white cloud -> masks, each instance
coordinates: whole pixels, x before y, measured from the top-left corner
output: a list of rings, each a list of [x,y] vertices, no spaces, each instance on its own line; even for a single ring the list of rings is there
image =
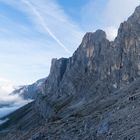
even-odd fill
[[[15,102],[19,100],[19,97],[16,95],[9,95],[14,89],[14,83],[11,81],[4,78],[0,78],[0,101],[1,105],[3,103]]]
[[[106,7],[103,12],[104,12],[103,16],[104,24],[108,26],[108,29],[106,30],[108,35],[111,40],[117,36],[117,31],[119,27],[120,23],[124,22],[129,16],[131,16],[135,9],[140,3],[140,0],[122,0],[124,1],[120,0],[108,0],[108,2],[106,6]]]
[[[119,28],[120,23],[127,19],[134,11],[135,8],[140,4],[140,0],[109,0],[105,1],[101,0],[93,0],[95,1],[89,0],[89,2],[82,8],[81,13],[83,24],[85,24],[84,26],[86,29],[87,30],[95,30],[98,28],[100,28],[106,31],[109,39],[112,40],[116,37],[118,28]],[[89,24],[87,25],[86,25],[86,21]]]
[[[117,35],[118,29],[114,27],[110,27],[112,26],[104,28],[104,30],[105,30],[107,34],[107,38],[111,41],[115,40],[114,39]]]
[[[140,4],[140,0],[108,0],[104,13],[104,16],[103,21],[104,19],[106,23],[112,25],[112,26],[116,26],[118,27],[120,23],[127,19],[134,11],[136,7]]]
[[[12,112],[22,106],[32,101],[30,100],[25,100],[20,97],[17,95],[13,95],[9,94],[14,90],[14,83],[11,81],[4,78],[0,78],[0,118],[9,113]],[[0,124],[2,123],[0,120]]]

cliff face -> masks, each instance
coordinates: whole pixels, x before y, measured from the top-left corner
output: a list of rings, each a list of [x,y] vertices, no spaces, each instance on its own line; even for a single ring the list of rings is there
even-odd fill
[[[47,106],[52,106],[60,101],[61,104],[65,104],[67,106],[73,106],[77,104],[85,105],[87,103],[94,100],[103,98],[107,96],[111,93],[115,91],[128,85],[140,77],[140,28],[139,30],[140,25],[140,7],[137,7],[133,15],[126,21],[121,24],[116,39],[112,42],[107,40],[105,32],[101,30],[97,30],[96,32],[92,33],[87,33],[83,38],[82,42],[78,48],[73,55],[73,56],[67,59],[62,58],[58,60],[56,59],[52,60],[52,65],[51,69],[50,74],[45,84],[44,90],[46,95],[44,99],[49,103]],[[39,102],[39,99],[37,103],[38,109],[42,102],[42,98]],[[55,108],[51,107],[54,111],[55,113]],[[57,115],[59,116],[59,111],[57,111]],[[47,118],[47,116],[44,117]]]
[[[134,13],[128,20],[121,24],[119,30],[118,29],[118,34],[114,42],[110,42],[106,39],[106,35],[104,31],[100,30],[98,30],[94,33],[87,33],[84,37],[82,42],[78,49],[75,52],[71,58],[67,59],[66,60],[64,64],[61,59],[59,60],[55,60],[55,65],[59,65],[59,67],[55,67],[52,65],[51,71],[55,71],[55,78],[52,72],[49,74],[50,80],[48,81],[56,80],[54,81],[59,81],[59,86],[55,88],[54,86],[53,89],[56,89],[58,94],[62,93],[63,94],[73,94],[77,93],[77,89],[76,84],[79,86],[78,82],[82,82],[78,78],[82,79],[84,77],[90,76],[90,74],[93,79],[93,83],[95,79],[95,81],[109,80],[106,82],[109,83],[111,89],[114,87],[120,88],[130,83],[136,79],[140,74],[140,65],[139,61],[140,51],[140,15],[140,8],[138,7],[137,7]],[[59,77],[60,72],[64,73],[62,78],[58,80],[57,77]],[[60,65],[63,65],[66,69],[61,71]],[[53,91],[46,88],[46,96],[49,92]],[[47,84],[46,82],[46,87],[48,86],[50,82],[48,82]],[[57,84],[53,82],[55,86]],[[65,90],[66,87],[66,92]],[[57,90],[59,89],[60,91]]]
[[[43,85],[43,95],[39,96],[36,101],[32,105],[32,110],[25,114],[24,119],[30,116],[29,114],[34,112],[44,119],[42,119],[46,126],[42,125],[43,129],[38,129],[39,133],[34,133],[34,129],[28,128],[33,134],[32,135],[26,132],[26,139],[30,138],[34,139],[33,135],[36,134],[35,137],[42,140],[49,139],[51,140],[56,139],[68,140],[75,139],[73,140],[82,139],[95,139],[100,140],[105,139],[109,140],[110,139],[116,140],[120,139],[124,140],[131,139],[139,139],[138,131],[140,122],[139,111],[139,102],[138,104],[140,89],[139,87],[140,83],[139,76],[140,78],[140,7],[137,7],[133,15],[126,21],[121,24],[116,38],[112,43],[107,39],[104,31],[98,30],[93,33],[87,33],[83,38],[82,42],[71,58],[53,59],[49,76]],[[25,135],[20,131],[20,139],[25,139]],[[8,126],[12,127],[11,122]],[[18,130],[15,124],[15,129]]]

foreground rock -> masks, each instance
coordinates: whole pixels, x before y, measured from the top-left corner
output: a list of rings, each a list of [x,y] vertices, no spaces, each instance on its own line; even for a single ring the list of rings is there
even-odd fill
[[[0,133],[1,139],[9,140],[28,140],[26,139],[35,140],[69,140],[73,139],[74,140],[80,139],[85,140],[111,140],[109,139],[118,140],[139,140],[140,136],[139,132],[140,128],[139,106],[140,90],[140,36],[140,7],[137,7],[133,15],[125,22],[121,24],[116,39],[112,42],[107,40],[105,32],[101,30],[98,30],[94,33],[87,33],[84,37],[82,42],[79,47],[75,52],[72,57],[52,60],[52,67],[49,75],[42,87],[44,94],[37,97],[36,101],[26,106],[14,113],[8,116],[9,120],[0,127],[1,131]]]

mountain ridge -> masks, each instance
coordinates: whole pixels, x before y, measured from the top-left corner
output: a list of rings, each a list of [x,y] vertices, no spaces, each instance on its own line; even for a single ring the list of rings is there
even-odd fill
[[[26,106],[21,109],[24,115],[20,118],[20,111],[8,117],[11,119],[1,126],[4,130],[8,131],[8,135],[4,132],[0,133],[0,136],[5,135],[5,140],[11,137],[11,140],[16,140],[16,131],[18,131],[19,140],[26,139],[37,140],[58,139],[64,140],[90,139],[95,139],[100,140],[105,139],[107,140],[112,139],[116,140],[119,139],[123,140],[132,139],[140,139],[139,130],[139,109],[140,87],[139,89],[140,81],[140,28],[140,5],[128,20],[122,23],[121,24],[117,36],[114,41],[110,41],[106,38],[106,34],[103,30],[98,30],[94,33],[90,32],[84,36],[82,42],[71,58],[53,59],[49,75],[43,84],[42,89],[44,94],[40,94],[35,101]],[[38,123],[34,124],[34,122],[37,122],[40,121],[42,127],[41,129]],[[31,128],[29,125],[31,122],[32,126],[36,125],[36,128]],[[17,119],[17,125],[13,124],[16,122],[15,116]],[[13,127],[15,132],[10,131]],[[32,120],[33,115],[35,115],[35,119]],[[25,132],[25,125],[27,129]],[[23,123],[26,122],[26,125]]]

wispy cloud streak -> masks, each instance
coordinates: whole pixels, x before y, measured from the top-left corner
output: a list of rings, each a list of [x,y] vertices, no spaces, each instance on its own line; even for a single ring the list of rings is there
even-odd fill
[[[60,46],[68,53],[71,54],[70,52],[65,46],[52,32],[47,26],[43,18],[40,14],[38,10],[28,1],[26,0],[22,0],[22,2],[28,6],[33,12],[37,17],[40,22],[41,26],[45,29],[48,34],[49,32],[49,34],[59,45]]]

